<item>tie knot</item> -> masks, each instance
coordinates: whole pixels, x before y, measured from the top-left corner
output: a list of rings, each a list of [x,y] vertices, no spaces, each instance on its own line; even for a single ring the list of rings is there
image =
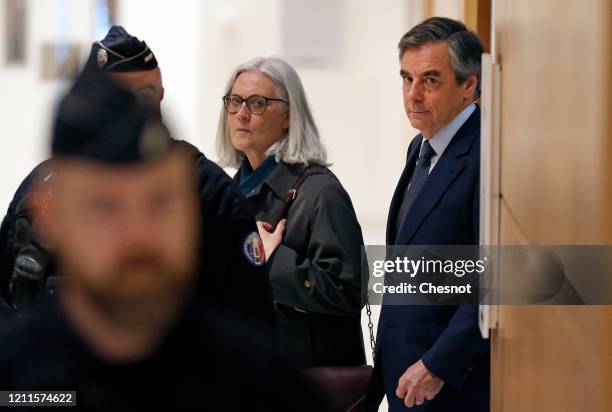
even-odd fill
[[[419,159],[428,160],[436,154],[435,150],[432,148],[428,140],[424,140],[422,144],[420,152]]]

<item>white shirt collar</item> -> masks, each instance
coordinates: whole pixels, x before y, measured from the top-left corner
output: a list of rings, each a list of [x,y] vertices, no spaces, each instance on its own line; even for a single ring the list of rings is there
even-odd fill
[[[428,141],[436,153],[431,159],[430,173],[433,168],[448,146],[454,136],[471,115],[476,108],[475,103],[472,103],[463,110],[447,125],[436,132]],[[422,143],[427,139],[423,138]]]

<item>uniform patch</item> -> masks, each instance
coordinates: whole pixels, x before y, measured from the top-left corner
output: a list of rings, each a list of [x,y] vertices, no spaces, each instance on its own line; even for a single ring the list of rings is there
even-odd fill
[[[100,48],[97,52],[97,61],[99,68],[101,68],[107,63],[108,59],[108,55],[105,49]]]
[[[265,254],[264,250],[263,243],[258,233],[255,231],[249,234],[245,239],[243,246],[243,251],[245,256],[250,263],[256,266],[262,266],[265,262]]]

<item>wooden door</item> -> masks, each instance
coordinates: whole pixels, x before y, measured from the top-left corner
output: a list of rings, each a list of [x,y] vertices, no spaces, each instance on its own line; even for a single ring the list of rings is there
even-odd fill
[[[612,141],[610,113],[612,91],[610,26],[612,6],[608,0],[572,1],[548,0],[494,0],[493,19],[494,52],[501,67],[501,181],[500,244],[612,244]],[[492,333],[492,412],[537,412],[612,411],[612,306],[500,306],[497,310],[498,327]]]

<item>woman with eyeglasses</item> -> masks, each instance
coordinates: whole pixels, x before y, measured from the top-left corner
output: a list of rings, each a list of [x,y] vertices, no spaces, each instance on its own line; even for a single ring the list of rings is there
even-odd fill
[[[326,151],[319,137],[299,76],[289,64],[278,58],[257,58],[237,67],[231,75],[225,91],[217,135],[217,149],[221,165],[239,169],[235,178],[254,211],[267,263],[275,303],[281,349],[287,357],[302,366],[360,365],[365,363],[360,321],[361,302],[360,271],[362,235],[350,198],[338,180],[327,167]],[[260,239],[253,239],[250,249],[258,249]]]

